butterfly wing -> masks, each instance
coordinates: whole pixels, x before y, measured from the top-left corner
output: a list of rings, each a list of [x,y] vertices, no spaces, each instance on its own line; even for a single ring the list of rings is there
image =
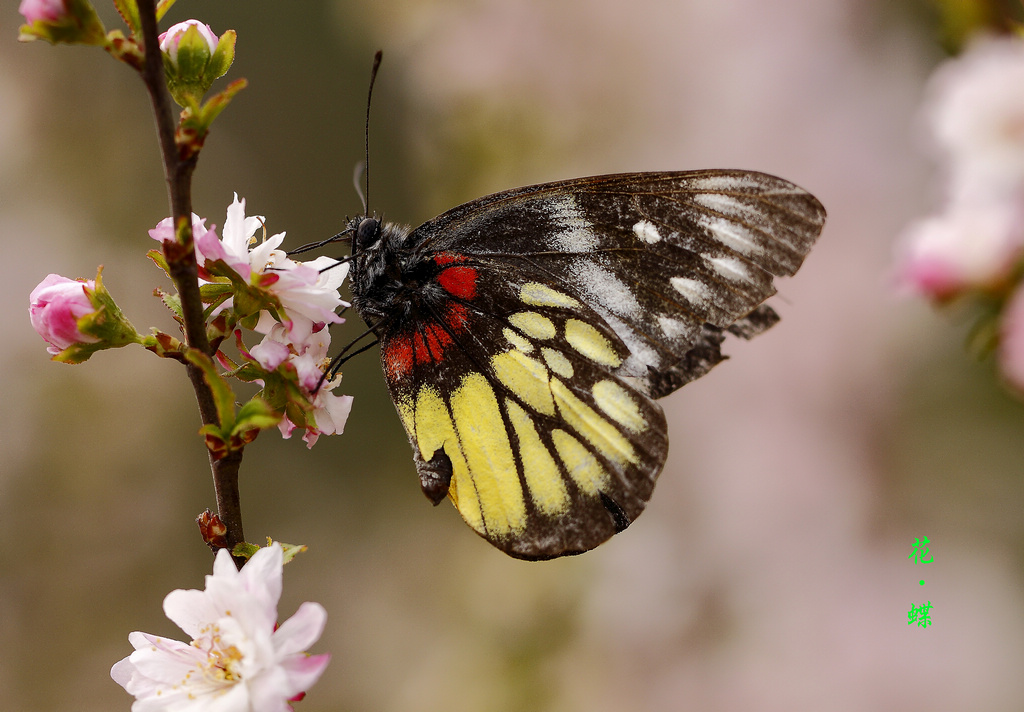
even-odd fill
[[[432,265],[431,279],[418,287],[421,294],[416,321],[382,334],[382,360],[389,387],[410,438],[423,490],[436,503],[448,495],[469,525],[502,550],[518,558],[539,559],[587,551],[619,531],[641,514],[667,457],[665,417],[655,400],[704,373],[723,358],[719,349],[726,330],[748,339],[778,319],[762,302],[774,293],[772,276],[794,274],[820,232],[826,214],[818,201],[792,183],[763,174],[735,170],[602,176],[505,191],[455,208],[414,230],[406,240],[407,258]]]

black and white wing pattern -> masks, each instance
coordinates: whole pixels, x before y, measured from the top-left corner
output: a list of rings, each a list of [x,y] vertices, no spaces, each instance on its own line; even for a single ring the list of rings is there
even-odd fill
[[[664,414],[655,401],[708,371],[723,358],[719,347],[728,332],[747,339],[779,320],[763,302],[774,293],[773,277],[795,274],[822,229],[826,212],[813,196],[785,180],[755,172],[711,170],[679,173],[638,173],[585,178],[505,191],[458,206],[412,231],[366,218],[357,219],[352,277],[353,303],[379,336],[386,381],[411,442],[424,493],[435,503],[449,497],[468,524],[489,541],[516,558],[543,559],[590,550],[630,524],[644,509],[666,459],[668,446]]]

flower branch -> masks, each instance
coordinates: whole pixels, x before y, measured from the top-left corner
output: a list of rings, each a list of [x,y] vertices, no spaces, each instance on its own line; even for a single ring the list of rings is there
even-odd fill
[[[198,157],[197,151],[183,158],[176,137],[176,130],[159,39],[156,3],[144,1],[138,5],[138,15],[143,41],[145,62],[141,74],[150,96],[162,155],[172,217],[177,239],[162,242],[164,258],[180,302],[181,320],[188,346],[207,356],[214,354],[206,331],[191,222],[191,180]],[[239,448],[219,458],[210,450],[210,462],[219,518],[226,528],[223,540],[229,549],[244,541],[238,480],[243,451]],[[190,362],[185,364],[196,398],[204,428],[216,426],[219,421],[214,394],[201,368]]]

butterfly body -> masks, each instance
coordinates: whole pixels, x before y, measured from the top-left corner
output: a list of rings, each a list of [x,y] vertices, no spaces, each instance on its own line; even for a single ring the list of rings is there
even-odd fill
[[[379,338],[386,382],[409,437],[424,494],[436,504],[448,496],[476,532],[514,557],[539,560],[589,550],[628,526],[644,509],[668,454],[665,414],[655,401],[703,374],[723,358],[719,347],[728,332],[747,339],[774,324],[778,317],[761,303],[774,293],[772,276],[794,273],[820,232],[826,214],[816,199],[790,183],[764,174],[740,171],[699,171],[686,173],[643,173],[599,176],[506,191],[463,204],[412,230],[362,216],[349,225],[355,235],[351,273],[353,305]]]

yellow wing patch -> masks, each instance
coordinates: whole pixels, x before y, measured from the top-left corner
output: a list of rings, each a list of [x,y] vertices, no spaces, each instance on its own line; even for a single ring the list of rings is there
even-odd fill
[[[488,534],[500,536],[521,532],[526,526],[526,506],[511,446],[494,391],[481,373],[470,373],[464,377],[460,386],[453,393],[450,400],[452,415],[459,439],[478,498],[484,526]],[[457,495],[460,512],[463,512],[461,490]]]
[[[563,420],[575,430],[595,448],[611,461],[621,464],[629,462],[639,465],[640,461],[630,441],[621,434],[617,428],[574,395],[563,382],[557,379],[551,379],[551,390]]]
[[[603,380],[593,384],[592,391],[595,401],[602,411],[625,428],[635,433],[639,433],[647,427],[646,421],[642,415],[636,402],[622,386],[612,380]]]
[[[498,380],[513,392],[534,410],[549,416],[555,415],[555,408],[548,382],[548,372],[543,363],[524,354],[516,349],[492,357],[491,363]]]
[[[621,360],[614,350],[611,343],[603,334],[590,324],[576,319],[567,319],[565,326],[565,338],[574,349],[587,358],[599,364],[611,367],[617,367],[621,364]]]
[[[508,341],[516,348],[524,353],[529,354],[534,350],[534,344],[518,332],[506,326],[503,330],[503,334]]]
[[[509,317],[509,322],[523,333],[530,337],[543,340],[553,339],[556,334],[556,329],[554,323],[546,317],[536,312],[519,312]]]
[[[557,465],[548,449],[541,440],[532,420],[526,411],[513,401],[505,400],[507,411],[518,440],[520,458],[523,467],[524,477],[531,496],[538,509],[548,514],[556,515],[566,511],[569,505],[568,492]]]
[[[574,374],[574,369],[572,363],[561,352],[547,347],[542,347],[541,353],[544,360],[549,369],[559,375],[567,379],[571,379]]]
[[[484,532],[483,518],[478,497],[464,456],[460,448],[457,434],[446,404],[437,390],[431,386],[423,386],[417,396],[415,410],[407,417],[403,408],[399,409],[408,431],[415,434],[417,446],[423,459],[429,461],[437,450],[442,448],[452,462],[453,474],[449,490],[449,495],[467,523],[478,531]],[[414,422],[414,428],[409,428],[408,422]]]
[[[531,306],[546,306],[568,308],[573,309],[581,306],[577,300],[561,292],[555,290],[543,284],[535,282],[531,282],[523,285],[520,291],[520,299],[525,303]]]
[[[601,488],[607,486],[608,474],[594,455],[575,438],[563,430],[555,429],[551,434],[555,448],[567,471],[583,492],[592,495],[597,495]]]

